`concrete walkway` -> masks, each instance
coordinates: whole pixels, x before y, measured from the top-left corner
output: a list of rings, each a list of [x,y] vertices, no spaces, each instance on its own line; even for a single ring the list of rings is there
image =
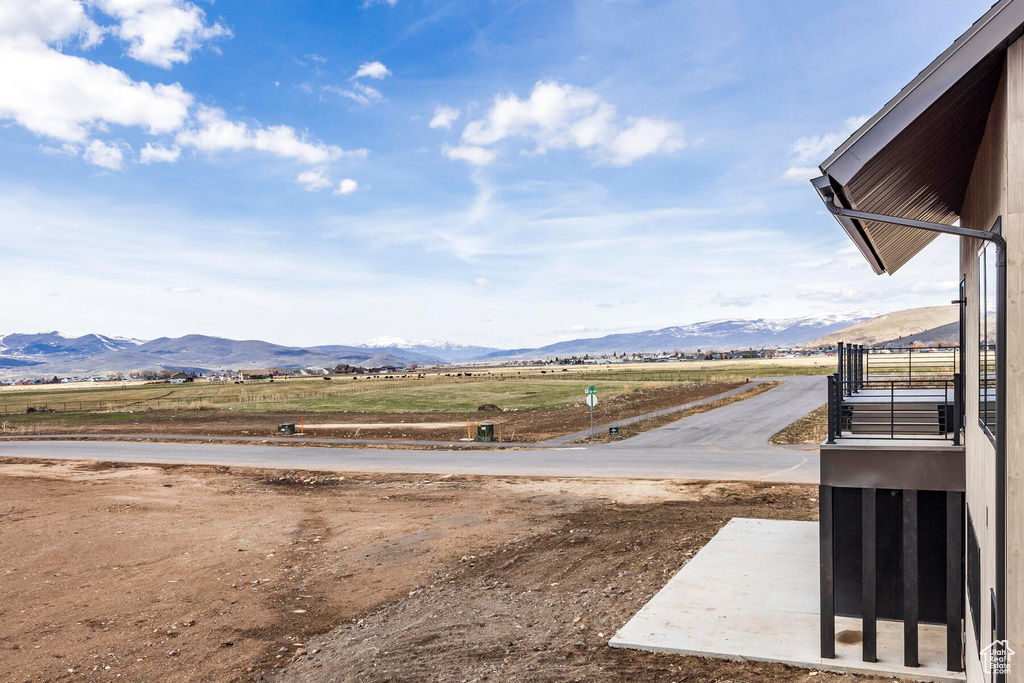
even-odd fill
[[[878,621],[878,662],[870,663],[861,661],[860,619],[837,617],[837,632],[848,631],[855,642],[848,644],[837,643],[836,659],[820,658],[818,523],[734,518],[639,611],[610,641],[610,646],[691,655],[785,663],[801,667],[888,676],[929,681],[963,681],[964,675],[945,671],[945,627],[933,625],[919,626],[920,667],[909,668],[902,665],[903,622]]]

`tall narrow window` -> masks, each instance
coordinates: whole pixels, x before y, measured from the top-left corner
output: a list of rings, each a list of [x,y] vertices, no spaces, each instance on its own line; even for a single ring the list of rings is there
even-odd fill
[[[997,316],[1002,314],[998,307],[996,254],[997,248],[995,244],[987,243],[978,251],[979,285],[979,424],[987,431],[990,438],[994,441],[996,430],[996,389],[997,381],[996,344],[997,340],[996,329]]]

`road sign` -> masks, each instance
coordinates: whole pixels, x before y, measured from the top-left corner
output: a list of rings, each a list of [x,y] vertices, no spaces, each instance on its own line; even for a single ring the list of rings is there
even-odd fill
[[[597,391],[595,386],[589,386],[586,390],[585,394],[592,395],[596,395]]]
[[[592,408],[597,405],[597,397],[596,393],[589,393],[586,397],[586,404]]]

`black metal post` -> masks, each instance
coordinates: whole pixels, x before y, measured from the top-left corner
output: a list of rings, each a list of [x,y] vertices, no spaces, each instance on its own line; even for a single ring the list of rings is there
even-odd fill
[[[964,579],[963,566],[963,544],[964,522],[963,493],[949,490],[946,494],[946,543],[947,547],[946,580],[946,599],[947,671],[962,671],[962,655],[963,613],[964,609],[962,588]]]
[[[876,535],[877,531],[876,520],[876,489],[866,487],[862,492],[862,659],[866,662],[877,662],[877,639],[876,582],[877,574],[876,551],[877,544]]]
[[[827,379],[827,399],[828,405],[827,409],[828,419],[828,433],[827,444],[835,444],[836,430],[836,405],[838,398],[836,388],[837,375],[829,375]]]
[[[918,647],[919,598],[918,551],[918,495],[916,490],[903,489],[903,604],[904,642],[904,666],[915,667],[919,666]]]
[[[838,366],[838,374],[841,380],[842,379],[844,368],[844,342],[838,342],[837,346]]]
[[[820,646],[822,658],[835,658],[835,609],[834,576],[833,523],[833,487],[822,484],[819,488],[819,529],[820,549],[819,553],[820,587]]]
[[[953,444],[957,446],[961,445],[961,430],[964,424],[963,382],[963,378],[961,373],[954,374],[953,383],[954,387]]]
[[[864,344],[857,344],[856,372],[857,378],[857,392],[864,388]]]

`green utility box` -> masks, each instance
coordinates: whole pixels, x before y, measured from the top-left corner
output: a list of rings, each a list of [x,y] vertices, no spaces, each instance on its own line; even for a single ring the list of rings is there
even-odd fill
[[[494,425],[489,423],[478,423],[476,441],[485,442],[494,442]]]
[[[295,423],[284,423],[278,425],[277,432],[282,435],[294,435],[296,432]]]

